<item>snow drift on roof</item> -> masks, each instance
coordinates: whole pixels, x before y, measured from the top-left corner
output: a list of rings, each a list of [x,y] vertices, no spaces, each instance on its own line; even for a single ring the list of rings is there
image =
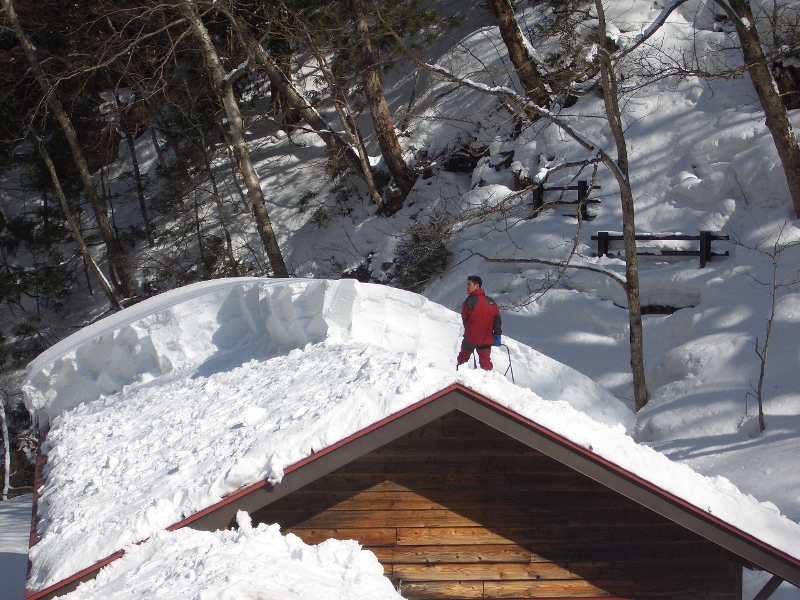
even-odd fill
[[[456,314],[413,294],[354,282],[234,280],[201,285],[149,304],[114,316],[110,325],[102,323],[53,349],[31,368],[26,390],[28,406],[45,411],[54,419],[43,450],[48,458],[39,507],[39,541],[31,550],[30,588],[41,589],[55,584],[129,544],[142,540],[221,500],[228,493],[266,478],[279,483],[286,468],[458,382],[784,552],[800,558],[800,526],[779,515],[777,508],[744,495],[724,478],[706,478],[625,436],[625,425],[633,420],[619,401],[578,373],[509,339],[517,380],[527,386],[514,385],[500,373],[453,369],[461,322]],[[503,365],[501,353],[492,358]]]
[[[430,362],[438,368],[452,370],[461,334],[459,315],[416,294],[384,286],[361,284],[353,280],[284,280],[249,278],[232,278],[195,284],[161,294],[85,328],[42,353],[29,366],[24,387],[26,406],[52,419],[66,409],[120,392],[127,386],[145,383],[177,370],[194,368],[200,376],[227,369],[252,359],[273,356],[322,340],[367,343],[400,355],[407,354]],[[621,423],[631,432],[636,418],[619,400],[584,376],[514,340],[503,337],[510,350],[517,384],[531,389],[549,400],[564,400],[598,420],[611,425]],[[509,360],[498,348],[493,349],[494,364],[506,366]]]

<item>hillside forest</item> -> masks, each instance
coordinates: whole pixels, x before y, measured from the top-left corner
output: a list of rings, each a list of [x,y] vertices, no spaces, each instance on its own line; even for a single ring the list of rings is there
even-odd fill
[[[687,396],[691,357],[675,367],[694,327],[711,327],[701,317],[679,324],[706,301],[722,305],[744,289],[756,289],[758,314],[719,328],[747,346],[744,374],[728,378],[755,437],[769,426],[764,410],[781,322],[796,298],[800,207],[800,152],[791,121],[800,103],[800,3],[788,0],[490,0],[464,3],[453,0],[76,0],[2,0],[0,104],[0,354],[5,496],[29,490],[35,434],[19,390],[26,364],[37,354],[84,325],[166,290],[203,280],[236,276],[350,278],[409,289],[458,310],[467,273],[488,271],[495,293],[523,338],[587,373],[640,412]],[[614,368],[587,355],[598,350],[583,342],[584,353],[564,349],[571,325],[562,319],[573,311],[614,342]],[[640,423],[639,441],[658,443],[672,434],[649,417]],[[540,325],[548,306],[561,302],[562,324]],[[600,231],[612,232],[613,250],[597,246]],[[796,373],[796,357],[781,366]]]

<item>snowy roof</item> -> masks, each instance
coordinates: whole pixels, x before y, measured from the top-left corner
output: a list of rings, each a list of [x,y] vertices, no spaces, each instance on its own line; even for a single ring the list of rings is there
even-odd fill
[[[743,494],[724,478],[706,478],[626,436],[635,417],[615,398],[581,374],[507,338],[517,386],[497,371],[454,370],[454,358],[461,332],[458,315],[415,294],[351,281],[233,279],[200,284],[159,296],[91,326],[49,350],[31,364],[25,388],[27,406],[49,416],[52,426],[42,450],[47,456],[45,483],[40,490],[38,543],[31,548],[30,590],[42,590],[216,503],[234,491],[263,480],[279,483],[287,468],[455,384],[460,384],[681,500],[792,557],[800,558],[800,526],[780,515],[776,507]],[[492,360],[503,368],[508,360],[495,347]]]

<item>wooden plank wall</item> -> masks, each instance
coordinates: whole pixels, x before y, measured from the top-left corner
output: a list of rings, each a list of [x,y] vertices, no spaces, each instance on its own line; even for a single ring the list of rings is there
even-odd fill
[[[280,523],[284,532],[293,532],[310,544],[330,538],[355,539],[376,554],[403,597],[414,599],[602,597],[738,600],[740,596],[740,568],[724,550],[466,415],[456,411],[349,464],[251,515],[255,522]]]

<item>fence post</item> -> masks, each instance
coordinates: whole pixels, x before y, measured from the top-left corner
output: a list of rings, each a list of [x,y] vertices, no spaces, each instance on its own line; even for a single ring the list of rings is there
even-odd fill
[[[700,254],[700,268],[704,268],[707,262],[711,257],[711,249],[712,233],[709,231],[701,231],[699,236]]]
[[[532,193],[533,197],[532,210],[532,218],[536,218],[541,210],[542,206],[543,206],[544,188],[543,184],[539,184],[538,187],[534,188]]]
[[[609,232],[605,231],[601,231],[597,233],[597,253],[598,257],[600,257],[608,255],[610,242],[609,237]]]
[[[587,203],[589,195],[589,191],[588,182],[585,180],[578,180],[578,202],[580,209],[582,220],[591,220],[587,208]]]

